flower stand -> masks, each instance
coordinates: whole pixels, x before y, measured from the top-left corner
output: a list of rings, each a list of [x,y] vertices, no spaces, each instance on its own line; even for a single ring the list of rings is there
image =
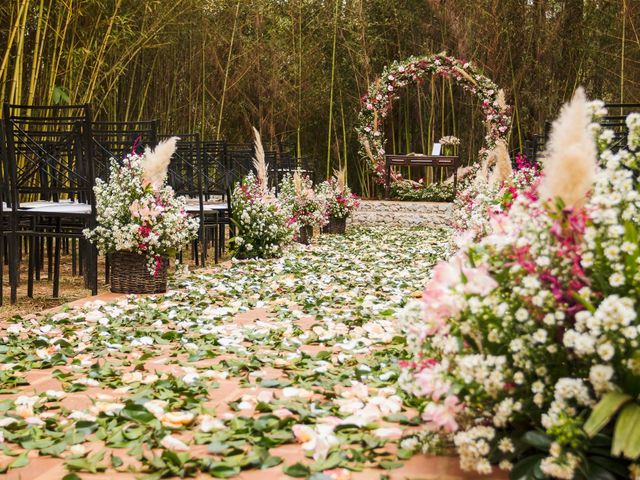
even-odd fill
[[[297,238],[297,242],[298,242],[305,245],[309,245],[313,236],[313,227],[309,226],[303,226],[305,227],[300,227],[299,232]]]
[[[168,257],[161,257],[160,266],[155,276],[150,273],[144,256],[136,253],[120,251],[110,254],[111,266],[111,292],[117,293],[138,294],[165,293],[167,289],[167,273],[169,262]]]
[[[326,234],[345,234],[346,226],[346,217],[338,218],[339,217],[329,216],[329,222],[322,228],[322,232]]]

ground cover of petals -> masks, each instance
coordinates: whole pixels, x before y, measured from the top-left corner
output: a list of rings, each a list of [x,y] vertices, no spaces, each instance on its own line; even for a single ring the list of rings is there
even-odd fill
[[[174,290],[164,296],[120,298],[110,303],[92,302],[47,313],[2,321],[0,353],[0,467],[8,478],[77,478],[252,477],[377,478],[465,478],[453,457],[428,457],[420,453],[417,438],[419,420],[410,402],[396,387],[400,361],[407,353],[394,316],[407,300],[420,294],[434,263],[448,254],[448,231],[429,229],[372,227],[351,230],[347,236],[322,236],[318,245],[292,247],[281,259],[234,262],[173,282]]]

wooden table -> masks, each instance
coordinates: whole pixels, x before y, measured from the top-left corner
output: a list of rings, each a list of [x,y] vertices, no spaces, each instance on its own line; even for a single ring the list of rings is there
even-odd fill
[[[442,167],[453,168],[454,196],[457,188],[457,180],[458,156],[439,156],[419,154],[388,154],[384,156],[386,161],[385,193],[385,197],[389,199],[390,190],[391,168],[393,166]]]

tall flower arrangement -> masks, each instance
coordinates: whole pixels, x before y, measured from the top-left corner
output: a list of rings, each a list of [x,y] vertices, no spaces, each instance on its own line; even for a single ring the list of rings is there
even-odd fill
[[[100,252],[105,254],[123,251],[137,253],[145,256],[151,274],[156,274],[159,267],[162,256],[170,256],[197,236],[199,220],[189,216],[185,210],[185,200],[181,197],[176,197],[172,188],[166,184],[167,170],[170,159],[175,150],[177,137],[161,142],[153,151],[147,148],[143,155],[131,154],[126,156],[122,162],[112,159],[110,166],[110,175],[108,181],[97,179],[95,189],[98,226],[92,230],[86,229],[84,233],[88,240],[96,244]]]
[[[324,198],[326,210],[326,216],[341,219],[348,218],[355,209],[359,208],[360,204],[359,199],[351,190],[346,181],[346,171],[343,169],[334,172],[334,175],[329,179],[317,185],[316,188],[317,195]]]
[[[431,434],[451,441],[459,455],[462,468],[489,475],[495,467],[512,471],[512,478],[638,478],[640,450],[640,359],[639,354],[640,322],[637,315],[637,293],[640,287],[638,236],[640,228],[640,197],[637,186],[640,128],[632,118],[627,150],[614,152],[606,148],[612,136],[589,121],[595,106],[587,104],[580,91],[555,124],[551,144],[556,146],[544,166],[545,177],[511,199],[509,209],[490,213],[483,237],[468,236],[456,256],[436,266],[420,302],[408,304],[402,319],[413,358],[403,363],[402,388],[419,399],[422,418]],[[598,155],[595,145],[605,148]],[[592,151],[600,159],[597,167]],[[551,178],[551,173],[565,179]]]
[[[303,176],[298,170],[292,175],[285,175],[280,186],[279,197],[285,208],[290,212],[292,222],[296,223],[298,227],[321,227],[327,223],[327,210],[326,206],[327,202],[324,196],[316,194],[313,187],[313,181],[307,176]]]
[[[488,172],[484,170],[483,166],[475,166],[475,172],[470,173],[461,183],[462,187],[456,194],[451,225],[462,238],[470,237],[477,239],[487,234],[493,217],[505,214],[510,208],[517,197],[521,195],[529,196],[532,200],[537,196],[536,188],[540,178],[540,171],[537,165],[529,161],[519,153],[515,160],[516,168],[505,178],[498,181],[494,180],[497,175],[495,171]]]
[[[255,175],[251,173],[235,186],[231,196],[232,212],[232,220],[237,230],[236,234],[230,241],[232,254],[240,258],[270,258],[280,256],[285,245],[291,242],[297,227],[296,222],[292,221],[290,213],[276,197],[272,189],[268,189],[268,169],[259,132],[254,128],[256,155],[254,161]]]

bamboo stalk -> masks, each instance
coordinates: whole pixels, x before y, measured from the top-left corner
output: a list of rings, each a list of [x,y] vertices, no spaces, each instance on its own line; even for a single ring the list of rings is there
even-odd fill
[[[62,19],[60,15],[58,25],[56,26],[54,50],[54,58],[51,64],[48,86],[47,98],[47,102],[51,103],[53,94],[56,84],[56,78],[61,58],[62,58],[63,50],[68,28],[73,18],[73,0],[69,0],[69,4],[64,4],[67,8],[66,20],[63,27],[61,27]],[[76,97],[72,97],[73,100]]]
[[[341,119],[342,127],[343,149],[343,157],[344,161],[341,163],[339,163],[339,169],[345,168],[345,183],[347,180],[348,170],[347,165],[348,167],[348,160],[347,145],[348,141],[347,136],[347,131],[345,118],[343,98],[342,94],[342,90],[340,90]]]
[[[89,84],[86,90],[83,103],[88,103],[93,97],[93,93],[99,78],[107,47],[111,38],[111,33],[123,0],[115,0],[114,8],[108,24],[107,29],[104,35],[98,51],[92,72],[90,77]]]
[[[28,15],[29,0],[25,0],[25,7],[23,11],[22,20],[20,20],[20,31],[16,52],[15,61],[14,59],[15,66],[10,89],[9,102],[19,104],[21,103],[22,93],[22,77],[23,61],[24,47],[26,23]]]
[[[620,75],[620,103],[624,103],[624,89],[625,67],[625,54],[626,26],[626,0],[622,0],[622,29],[621,44],[621,48]],[[620,112],[622,116],[623,110],[621,107]]]
[[[32,66],[27,99],[27,104],[33,104],[35,96],[40,67],[42,60],[42,54],[44,46],[44,41],[41,40],[45,35],[42,34],[43,25],[44,23],[45,34],[46,34],[47,22],[44,21],[44,0],[40,0],[38,19],[32,59]],[[49,8],[51,4],[49,1]]]
[[[302,60],[303,56],[302,45],[302,2],[298,2],[298,20],[299,27],[298,42],[298,94],[297,117],[297,139],[296,143],[297,149],[296,151],[299,158],[302,156],[301,137],[302,113]]]
[[[420,136],[422,152],[426,154],[429,153],[426,148],[425,143],[424,120],[422,105],[422,97],[423,93],[420,83],[416,84],[418,101],[418,112],[420,132]]]
[[[227,61],[225,69],[224,79],[221,98],[216,133],[216,139],[220,140],[220,134],[224,108],[230,66],[236,31],[241,1],[237,1],[232,31],[227,58]]]
[[[4,85],[4,79],[6,79],[8,75],[8,71],[10,56],[14,42],[22,24],[21,18],[23,18],[28,7],[29,1],[25,0],[21,5],[18,10],[15,21],[13,23],[9,34],[9,38],[7,43],[2,62],[0,66],[0,76],[3,80],[2,85]],[[0,93],[0,100],[4,103],[4,88]]]
[[[330,91],[329,108],[328,131],[327,156],[326,161],[326,176],[330,176],[331,170],[330,164],[331,158],[331,134],[333,115],[334,82],[335,78],[335,64],[336,58],[337,36],[338,16],[340,0],[335,0],[334,24],[333,39],[331,72]]]

